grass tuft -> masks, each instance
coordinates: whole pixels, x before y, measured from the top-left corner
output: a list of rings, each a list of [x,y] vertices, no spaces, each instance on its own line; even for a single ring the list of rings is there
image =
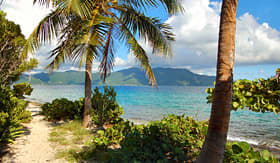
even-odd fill
[[[59,159],[65,159],[70,162],[77,162],[77,161],[88,157],[88,153],[82,152],[90,143],[90,139],[92,138],[93,134],[88,130],[82,127],[81,122],[79,121],[72,121],[59,125],[52,129],[51,133],[48,135],[50,136],[49,141],[50,141],[56,144],[52,147],[56,148],[57,153],[56,154],[56,158]]]

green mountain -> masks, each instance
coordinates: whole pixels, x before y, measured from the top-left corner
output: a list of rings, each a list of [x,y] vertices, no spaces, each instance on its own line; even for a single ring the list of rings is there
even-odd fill
[[[210,76],[200,75],[193,73],[187,69],[165,68],[154,68],[153,71],[156,77],[158,85],[168,85],[185,86],[189,85],[190,86],[205,86],[212,85],[215,80],[215,76]],[[32,84],[68,85],[71,84],[84,84],[85,77],[84,72],[74,71],[67,71],[65,72],[54,72],[50,74],[46,73],[40,73],[32,75],[32,77],[24,74],[18,82],[18,83],[23,82],[29,82]],[[100,79],[100,75],[94,72],[92,82],[95,85],[111,85],[115,86],[122,85],[135,85],[139,86],[144,85],[148,85],[148,80],[145,75],[145,72],[137,68],[129,68],[121,71],[113,72],[107,79],[104,84]]]

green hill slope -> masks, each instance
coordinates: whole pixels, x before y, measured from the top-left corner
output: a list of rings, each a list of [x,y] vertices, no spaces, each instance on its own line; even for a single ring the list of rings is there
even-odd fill
[[[212,85],[216,77],[195,74],[190,71],[186,69],[164,68],[154,68],[153,70],[157,80],[158,85],[168,85],[185,86],[189,85],[190,86],[205,86]],[[76,84],[84,84],[85,77],[84,72],[74,71],[68,71],[64,72],[53,72],[52,74],[42,73],[36,74],[29,78],[30,77],[24,74],[19,82],[29,82],[29,79],[31,79],[31,84],[48,84],[55,85],[59,84],[63,85]],[[94,72],[92,82],[95,85],[111,85],[115,86],[122,85],[135,85],[139,86],[144,85],[148,85],[148,80],[144,74],[146,73],[138,68],[129,68],[121,71],[113,72],[107,79],[105,84],[100,79],[100,75]]]

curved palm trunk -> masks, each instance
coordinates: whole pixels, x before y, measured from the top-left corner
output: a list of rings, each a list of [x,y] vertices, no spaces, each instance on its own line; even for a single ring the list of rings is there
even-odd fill
[[[87,58],[86,63],[85,80],[85,98],[84,105],[83,122],[83,127],[89,127],[90,117],[91,101],[91,89],[92,73],[92,63],[89,58],[88,60]]]
[[[197,163],[219,163],[223,161],[223,158],[228,129],[230,118],[230,112],[232,100],[232,91],[233,71],[235,52],[235,43],[236,21],[236,12],[238,0],[223,0],[222,10],[221,14],[220,25],[219,37],[218,54],[217,66],[216,79],[216,84],[214,92],[214,97],[212,106],[210,119],[209,126],[206,138],[201,152],[198,158]]]

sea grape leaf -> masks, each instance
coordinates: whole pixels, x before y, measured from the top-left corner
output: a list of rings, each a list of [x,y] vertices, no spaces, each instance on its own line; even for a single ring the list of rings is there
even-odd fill
[[[245,153],[249,152],[250,148],[249,144],[246,142],[241,142],[237,145],[239,145],[239,147],[241,147],[244,153]]]
[[[242,152],[242,148],[240,147],[238,146],[240,145],[234,144],[232,146],[233,153],[238,154]]]
[[[265,150],[263,152],[262,150],[262,155],[265,160],[269,160],[270,153],[268,152],[270,151]]]

